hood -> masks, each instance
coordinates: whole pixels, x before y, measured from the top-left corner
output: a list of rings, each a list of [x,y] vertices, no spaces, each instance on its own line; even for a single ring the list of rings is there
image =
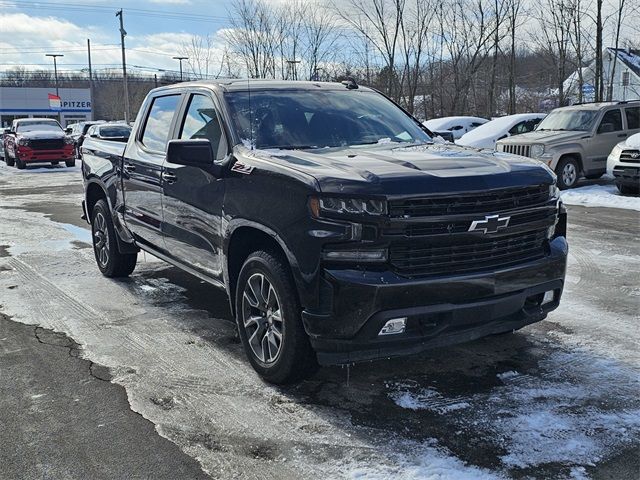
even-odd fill
[[[534,131],[518,135],[501,140],[500,143],[505,144],[525,144],[542,143],[546,144],[561,143],[581,139],[586,137],[590,137],[590,132],[586,131],[541,131],[537,130]]]
[[[244,150],[245,155],[259,157],[309,175],[315,178],[322,192],[346,194],[417,195],[423,194],[494,189],[548,183],[553,182],[553,174],[538,161],[496,152],[480,151],[448,144],[431,144],[415,146],[401,147],[393,145],[300,151],[272,150]]]
[[[23,132],[18,132],[17,136],[33,140],[38,139],[61,139],[65,138],[66,134],[62,131],[58,132],[49,130],[35,130],[31,131]]]

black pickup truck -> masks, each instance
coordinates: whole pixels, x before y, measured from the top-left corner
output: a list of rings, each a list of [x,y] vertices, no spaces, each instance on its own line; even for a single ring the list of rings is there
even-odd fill
[[[127,145],[87,138],[81,152],[85,190],[84,213],[91,224],[97,265],[107,277],[126,276],[134,270],[139,248],[226,290],[244,347],[252,366],[268,381],[281,384],[307,376],[317,364],[343,364],[407,354],[511,331],[541,320],[558,306],[563,289],[567,255],[566,212],[558,196],[554,173],[540,162],[513,155],[475,150],[432,141],[429,130],[382,94],[349,81],[342,84],[307,82],[223,80],[180,84],[152,90],[144,101]]]

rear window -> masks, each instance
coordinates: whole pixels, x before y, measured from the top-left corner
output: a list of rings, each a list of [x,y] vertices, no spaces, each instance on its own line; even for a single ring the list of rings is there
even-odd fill
[[[627,121],[628,129],[640,129],[640,107],[629,107],[625,109],[625,113]]]
[[[153,102],[146,120],[144,130],[141,139],[142,144],[152,150],[164,152],[166,148],[173,118],[177,108],[180,99],[180,95],[170,95],[168,96],[156,97]]]

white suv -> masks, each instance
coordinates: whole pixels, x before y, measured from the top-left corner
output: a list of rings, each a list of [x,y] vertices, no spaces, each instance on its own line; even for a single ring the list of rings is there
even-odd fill
[[[606,170],[607,157],[614,146],[631,135],[640,132],[640,100],[626,102],[606,102],[576,105],[555,109],[542,121],[534,131],[497,141],[497,151],[526,156],[542,161],[555,171],[558,177],[558,185],[561,189],[574,188],[581,176],[591,179],[599,178]]]
[[[614,176],[616,185],[621,193],[626,194],[636,194],[640,193],[640,133],[630,137],[624,142],[622,142],[615,146],[608,158],[607,163],[607,173]]]

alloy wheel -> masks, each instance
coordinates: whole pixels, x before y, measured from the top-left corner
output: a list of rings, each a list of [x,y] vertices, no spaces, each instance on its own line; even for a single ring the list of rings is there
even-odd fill
[[[102,267],[106,266],[109,260],[109,236],[106,219],[102,213],[98,212],[96,215],[93,227],[93,231],[94,247],[98,261]]]
[[[247,281],[244,287],[242,302],[242,319],[249,345],[254,355],[262,362],[268,364],[276,361],[282,349],[283,341],[283,320],[278,296],[276,290],[263,273],[254,273]]]
[[[562,172],[562,176],[564,184],[568,186],[572,186],[577,179],[577,171],[576,166],[572,163],[567,163],[564,167]]]

